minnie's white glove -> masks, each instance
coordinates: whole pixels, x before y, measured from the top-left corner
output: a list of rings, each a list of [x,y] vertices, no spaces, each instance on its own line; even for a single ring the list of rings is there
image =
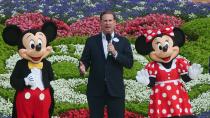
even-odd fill
[[[190,78],[193,79],[197,79],[199,75],[203,72],[203,69],[200,64],[192,64],[189,68],[188,73]]]
[[[36,83],[35,78],[36,80],[36,75],[34,73],[30,73],[25,79],[24,77],[25,85],[29,86],[28,85],[32,86],[31,87],[31,89],[35,90],[37,87],[36,88]]]
[[[137,72],[136,80],[140,83],[146,85],[148,85],[150,82],[149,78],[149,74],[147,70],[145,69],[142,70]]]

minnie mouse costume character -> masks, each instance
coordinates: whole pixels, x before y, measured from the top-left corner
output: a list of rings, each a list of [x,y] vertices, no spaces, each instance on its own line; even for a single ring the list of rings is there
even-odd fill
[[[57,34],[57,28],[55,24],[51,22],[47,22],[42,26],[41,30],[37,30],[33,29],[23,32],[15,25],[10,25],[6,27],[3,31],[2,36],[4,41],[9,45],[13,46],[18,45],[18,52],[22,59],[17,62],[15,67],[10,77],[10,81],[11,85],[16,91],[13,104],[13,113],[12,118],[50,118],[53,112],[54,106],[53,88],[51,87],[50,83],[54,78],[53,69],[52,71],[51,63],[44,58],[49,55],[52,50],[52,46],[49,46],[49,42],[55,39]]]
[[[183,46],[185,41],[185,37],[184,33],[181,29],[172,27],[168,27],[158,30],[148,30],[144,32],[144,35],[138,37],[135,43],[135,47],[138,53],[144,55],[148,54],[152,61],[147,64],[145,68],[138,72],[136,77],[137,81],[152,88],[152,92],[150,96],[150,100],[148,114],[149,118],[170,117],[193,117],[192,109],[188,95],[180,79],[180,78],[185,82],[198,78],[198,75],[202,73],[202,69],[203,70],[199,64],[192,64],[186,59],[178,56],[179,52],[179,47]]]

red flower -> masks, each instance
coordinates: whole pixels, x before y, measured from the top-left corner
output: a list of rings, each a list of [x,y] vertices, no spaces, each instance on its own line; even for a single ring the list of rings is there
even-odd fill
[[[25,13],[13,17],[10,19],[6,20],[6,25],[13,24],[17,25],[24,31],[30,29],[40,29],[44,22],[51,20],[52,21],[57,24],[58,30],[58,36],[62,37],[67,36],[89,36],[97,34],[100,30],[100,21],[99,17],[95,16],[91,17],[87,17],[83,19],[78,20],[77,22],[73,23],[70,25],[68,25],[62,21],[56,19],[52,19],[48,17],[43,16],[41,13]],[[117,24],[116,27],[115,31],[119,34],[123,36],[134,36],[136,37],[143,34],[143,30],[151,29],[153,30],[168,26],[180,27],[183,23],[185,21],[183,21],[179,18],[173,16],[169,16],[165,14],[152,14],[142,17],[138,17],[132,20],[129,20],[122,23]]]
[[[148,29],[160,29],[161,27],[170,26],[179,27],[183,24],[184,20],[183,22],[180,18],[177,18],[173,16],[169,16],[165,14],[152,14],[142,17],[138,17],[132,20],[129,20],[122,23],[117,24],[116,27],[115,31],[119,34],[125,36],[138,36],[142,34],[143,34],[143,30]],[[97,34],[99,31],[100,33],[100,21],[99,17],[94,16],[92,17],[88,17],[78,21],[70,25],[70,31],[71,36],[85,36],[83,35],[89,36]]]
[[[165,14],[152,14],[142,17],[138,17],[132,20],[129,20],[121,24],[121,25],[125,26],[123,27],[125,28],[118,33],[128,36],[138,36],[143,34],[143,30],[152,29],[152,30],[159,29],[163,27],[169,26],[180,27],[183,23],[185,21],[183,21],[179,18],[173,16],[169,16]]]
[[[58,32],[57,32],[59,37],[69,36],[70,34],[69,30],[69,26],[65,23],[62,21],[56,19],[52,19],[48,17],[43,16],[41,13],[22,13],[24,14],[19,14],[11,18],[6,20],[5,24],[8,25],[15,25],[19,26],[22,31],[25,31],[31,29],[40,29],[43,24],[47,21],[51,21],[55,23],[56,24],[58,28]]]
[[[60,114],[60,118],[89,118],[89,110],[87,109],[80,109],[76,110],[71,110],[64,113]],[[144,118],[143,116],[132,112],[130,112],[126,110],[125,111],[125,115],[124,113],[125,118]],[[105,107],[104,118],[108,118],[108,115],[107,110]]]

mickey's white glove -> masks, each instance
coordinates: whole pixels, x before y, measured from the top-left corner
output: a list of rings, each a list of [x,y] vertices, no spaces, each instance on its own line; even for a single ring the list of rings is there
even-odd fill
[[[148,85],[150,82],[149,78],[149,74],[147,70],[145,69],[142,70],[137,72],[136,80],[140,83],[145,84],[143,85]]]
[[[197,79],[199,75],[203,72],[203,69],[200,64],[192,64],[189,68],[188,73],[190,78],[193,79]]]
[[[36,83],[35,78],[36,80],[36,75],[32,73],[30,73],[25,79],[24,77],[25,85],[29,86],[28,85],[32,86],[31,87],[31,89],[35,90],[36,88]]]

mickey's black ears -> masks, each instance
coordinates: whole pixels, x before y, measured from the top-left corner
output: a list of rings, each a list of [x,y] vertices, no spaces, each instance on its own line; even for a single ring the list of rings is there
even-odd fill
[[[146,39],[146,37],[142,35],[143,36],[140,36],[136,39],[135,44],[135,48],[138,53],[142,55],[146,55],[150,53],[153,49],[152,48],[152,42],[148,42],[147,44]]]
[[[4,42],[8,44],[9,45],[13,46],[18,45],[18,43],[21,39],[22,32],[20,28],[15,25],[10,25],[5,28],[4,29],[2,35]]]
[[[45,35],[47,39],[47,41],[48,43],[52,41],[56,38],[57,34],[57,29],[56,25],[52,22],[45,22],[44,25],[43,25],[41,30]]]
[[[175,38],[174,42],[174,46],[177,46],[182,47],[184,45],[185,41],[185,36],[184,32],[180,29],[179,28],[175,28],[173,29],[174,35],[174,40]]]

